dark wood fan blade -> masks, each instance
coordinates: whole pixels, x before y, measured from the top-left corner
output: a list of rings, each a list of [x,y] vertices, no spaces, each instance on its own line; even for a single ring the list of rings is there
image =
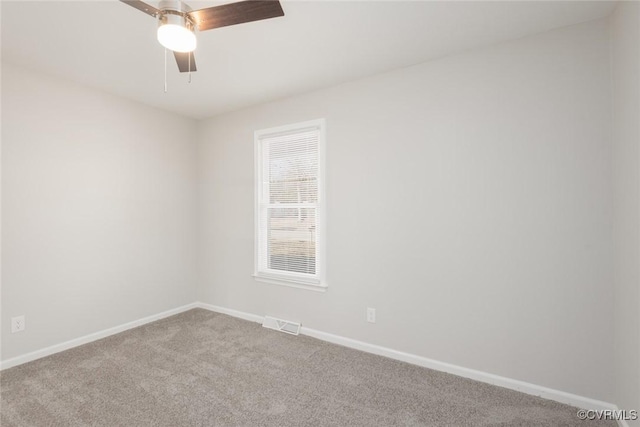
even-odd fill
[[[193,72],[197,71],[193,52],[186,53],[178,52],[173,51],[180,73],[192,71]]]
[[[160,11],[154,7],[139,0],[120,0],[120,1],[141,11],[151,16],[156,17]]]
[[[199,31],[208,30],[221,27],[284,16],[284,12],[278,0],[248,0],[239,2],[192,11],[187,14],[195,21]]]

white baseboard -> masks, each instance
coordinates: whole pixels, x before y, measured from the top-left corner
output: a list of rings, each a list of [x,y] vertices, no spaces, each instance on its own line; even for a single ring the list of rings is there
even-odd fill
[[[302,327],[300,333],[326,341],[359,350],[439,371],[517,391],[555,401],[584,409],[603,410],[614,410],[618,407],[613,404],[561,391],[485,372],[459,366],[400,351],[355,340],[308,328]]]
[[[617,406],[613,404],[569,393],[485,372],[463,367],[392,349],[336,335],[302,326],[300,333],[309,336],[325,341],[366,352],[451,374],[490,384],[555,401],[584,409],[601,410],[618,410]],[[225,314],[254,322],[262,323],[263,316],[198,302],[198,307]],[[620,422],[621,427],[626,425]]]
[[[192,303],[183,306],[120,325],[54,345],[6,360],[0,362],[0,371],[66,350],[85,344],[128,330],[161,319],[198,307],[198,303]]]
[[[225,314],[245,320],[258,323],[262,323],[265,317],[257,315],[236,310],[209,304],[198,302],[195,306],[211,311],[223,314]]]
[[[447,363],[336,335],[302,326],[300,333],[314,338],[362,351],[471,379],[555,401],[584,409],[601,410],[618,410],[617,406],[613,404],[565,392],[521,381]],[[157,314],[71,340],[0,362],[0,370],[6,369],[85,344],[158,320],[196,308],[202,308],[211,311],[258,323],[263,323],[263,316],[199,302],[195,302]],[[629,427],[625,420],[618,421],[619,427]]]

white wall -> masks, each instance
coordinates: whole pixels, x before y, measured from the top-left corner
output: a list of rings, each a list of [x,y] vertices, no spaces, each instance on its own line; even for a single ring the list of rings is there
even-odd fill
[[[196,181],[195,122],[67,82],[3,64],[2,73],[2,353],[3,360],[193,302],[196,297]],[[10,334],[10,317],[26,314],[26,332]]]
[[[640,398],[640,167],[639,4],[622,3],[611,18],[613,75],[609,71],[608,22],[588,23],[444,59],[218,117],[198,123],[54,78],[2,64],[2,95],[2,360],[198,300],[220,306],[299,320],[309,327],[496,374],[616,403],[623,409],[636,409]],[[253,268],[253,130],[321,117],[328,122],[329,290],[323,294],[253,282]],[[9,334],[11,316],[27,314],[27,332]],[[378,308],[378,323],[367,325],[363,315],[367,306]],[[199,295],[196,289],[196,264],[200,262]]]
[[[531,37],[220,116],[201,123],[199,132],[200,238],[200,301],[262,315],[267,314],[301,321],[305,326],[430,358],[607,401],[613,400],[613,303],[611,297],[611,104],[607,21],[598,21]],[[322,117],[327,118],[328,228],[328,290],[325,294],[255,282],[251,277],[253,266],[253,130]],[[377,308],[377,324],[365,323],[365,307]]]
[[[612,42],[614,130],[613,134],[614,220],[615,340],[616,393],[615,401],[620,408],[640,410],[640,4],[636,2],[620,2],[611,18]],[[634,425],[640,425],[639,419]]]

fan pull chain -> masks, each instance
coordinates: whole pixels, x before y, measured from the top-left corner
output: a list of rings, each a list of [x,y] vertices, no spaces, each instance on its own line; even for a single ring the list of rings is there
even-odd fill
[[[165,47],[164,54],[164,93],[167,93],[167,50]]]
[[[190,85],[191,81],[192,74],[191,71],[191,60],[192,54],[190,51],[188,54],[188,61],[189,77],[188,82]]]

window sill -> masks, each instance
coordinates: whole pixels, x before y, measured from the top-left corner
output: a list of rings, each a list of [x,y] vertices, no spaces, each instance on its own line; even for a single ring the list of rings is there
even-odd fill
[[[253,276],[256,281],[269,284],[276,285],[291,287],[295,288],[308,290],[318,292],[326,292],[328,288],[326,284],[311,284],[300,281],[281,279],[282,278],[277,278],[261,276],[255,274],[251,276]]]

